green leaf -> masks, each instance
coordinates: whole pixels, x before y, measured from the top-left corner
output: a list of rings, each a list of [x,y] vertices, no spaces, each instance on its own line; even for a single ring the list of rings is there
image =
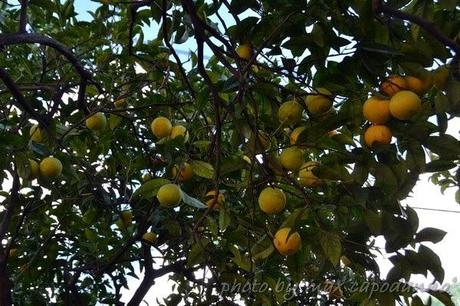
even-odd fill
[[[439,229],[435,228],[428,227],[423,229],[416,234],[415,242],[429,241],[434,243],[438,243],[439,242],[443,239],[447,232],[444,231]]]
[[[460,142],[454,137],[450,135],[443,135],[439,136],[430,136],[426,141],[426,145],[428,149],[437,154],[442,158],[447,159],[454,160],[459,158],[460,154]]]
[[[434,160],[426,164],[425,172],[439,172],[448,170],[454,168],[456,165],[456,163],[451,161],[441,160]]]
[[[192,267],[200,263],[204,262],[205,258],[205,249],[203,249],[207,246],[208,242],[207,240],[201,239],[201,244],[199,243],[194,244],[190,250],[187,257],[187,266]]]
[[[452,301],[451,296],[450,294],[444,291],[436,290],[428,290],[427,292],[434,297],[440,301],[446,306],[455,306],[454,302]]]
[[[242,269],[249,272],[251,266],[249,258],[248,258],[240,253],[240,250],[235,246],[231,246],[230,249],[233,255],[232,260],[234,263]]]
[[[206,162],[197,160],[194,160],[190,162],[194,173],[198,176],[209,179],[212,179],[214,174],[214,169],[212,165]]]
[[[274,247],[271,243],[266,249],[260,252],[253,255],[253,259],[256,260],[262,260],[269,257],[274,251]]]
[[[380,215],[377,213],[371,210],[367,210],[364,215],[364,219],[372,234],[377,235],[381,233],[382,224],[382,220]]]
[[[222,232],[224,232],[230,224],[231,222],[231,216],[229,212],[225,209],[220,209],[219,212],[219,227]]]
[[[195,198],[190,196],[185,192],[182,189],[183,201],[184,203],[188,205],[196,208],[203,209],[207,208],[207,206],[199,200]]]
[[[298,208],[293,211],[283,222],[280,228],[288,227],[292,228],[296,228],[298,222],[308,217],[310,209],[303,207],[302,208]]]
[[[16,162],[17,172],[20,177],[25,179],[28,178],[29,178],[31,172],[29,160],[26,154],[22,153],[17,153],[15,158]]]
[[[441,262],[439,256],[430,249],[424,245],[420,245],[418,252],[418,253],[420,257],[420,262],[423,262],[433,275],[435,279],[436,280],[440,283],[442,283],[443,282],[445,273],[442,267]]]
[[[110,114],[109,121],[109,127],[112,131],[113,130],[121,123],[122,117],[114,114]]]
[[[341,255],[342,249],[340,238],[337,234],[324,232],[320,232],[319,235],[319,241],[324,252],[326,256],[334,266],[338,264]]]

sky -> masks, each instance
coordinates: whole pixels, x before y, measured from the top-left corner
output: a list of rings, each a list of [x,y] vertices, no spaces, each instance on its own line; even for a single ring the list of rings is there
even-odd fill
[[[420,223],[419,230],[426,227],[433,227],[441,229],[447,232],[444,240],[437,244],[426,243],[426,245],[433,249],[440,257],[445,271],[445,283],[454,283],[456,277],[460,282],[460,266],[458,258],[458,254],[460,254],[460,245],[459,241],[460,233],[460,213],[437,211],[434,210],[448,210],[460,212],[460,206],[455,202],[454,197],[455,189],[447,190],[443,196],[440,191],[439,187],[428,182],[429,175],[422,175],[411,196],[404,203],[416,208],[418,214]],[[170,295],[172,283],[167,281],[168,275],[158,279],[155,284],[146,296],[146,301],[153,305],[156,298],[162,298]],[[75,0],[75,5],[76,9],[79,14],[79,19],[87,19],[91,16],[85,11],[91,10],[95,10],[100,4],[87,0]],[[126,290],[124,288],[122,301],[127,302],[130,298],[141,281],[133,278],[129,282],[130,289]],[[451,122],[448,132],[459,140],[460,120],[458,117],[455,121]],[[385,258],[388,256],[384,255],[379,257],[379,263],[384,276],[391,266]],[[423,276],[416,275],[411,280],[418,283],[429,284],[432,278],[425,279]],[[194,46],[184,44],[179,49],[185,50],[192,49]],[[382,246],[382,240],[378,241]],[[142,275],[138,276],[142,279]]]

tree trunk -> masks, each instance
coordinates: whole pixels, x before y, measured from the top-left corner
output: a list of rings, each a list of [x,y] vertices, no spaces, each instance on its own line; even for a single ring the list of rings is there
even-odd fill
[[[0,306],[8,306],[12,305],[12,299],[11,295],[12,283],[9,277],[6,266],[6,263],[1,263],[0,266]]]

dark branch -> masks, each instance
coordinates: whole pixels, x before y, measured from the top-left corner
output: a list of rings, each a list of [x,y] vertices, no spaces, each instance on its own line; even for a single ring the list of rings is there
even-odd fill
[[[20,15],[19,28],[19,32],[21,33],[25,33],[28,20],[27,13],[27,9],[29,2],[29,0],[21,0],[20,2],[21,6]]]
[[[184,268],[185,261],[180,261],[160,268],[156,270],[146,270],[144,278],[140,285],[137,289],[130,301],[128,302],[127,306],[136,306],[140,304],[151,287],[153,286],[155,279],[162,276],[172,272],[179,272]]]
[[[10,193],[10,197],[9,202],[0,224],[0,240],[4,239],[8,230],[11,219],[15,210],[19,203],[19,193],[20,185],[19,176],[15,168],[12,171],[13,180],[12,187]],[[3,252],[3,247],[0,243],[0,252]]]
[[[49,122],[44,118],[34,109],[28,104],[24,97],[19,89],[16,84],[3,67],[0,67],[0,77],[3,81],[7,88],[9,89],[16,101],[16,106],[27,113],[45,127],[49,126]]]
[[[73,66],[76,70],[79,75],[83,78],[89,80],[91,79],[91,74],[85,69],[83,65],[75,55],[66,46],[52,38],[45,36],[37,34],[21,33],[0,34],[0,46],[14,45],[31,43],[35,43],[48,46],[56,50],[62,54]]]
[[[434,23],[427,20],[418,16],[406,13],[402,11],[395,9],[383,4],[383,0],[373,0],[373,9],[376,14],[382,13],[382,14],[397,18],[402,20],[406,20],[416,24],[429,33],[434,37],[452,50],[458,55],[460,52],[460,45],[455,41],[447,36],[442,32],[438,29]]]
[[[133,39],[133,32],[137,14],[138,9],[144,6],[151,5],[155,1],[151,0],[143,0],[145,1],[141,1],[130,4],[129,10],[130,12],[130,16],[128,30],[128,53],[129,55],[133,55],[132,51]]]

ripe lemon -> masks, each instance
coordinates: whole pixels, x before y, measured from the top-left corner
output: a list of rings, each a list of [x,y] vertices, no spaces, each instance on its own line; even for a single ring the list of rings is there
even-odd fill
[[[319,116],[329,111],[332,107],[333,100],[331,92],[328,90],[323,88],[319,88],[315,90],[305,98],[305,102],[309,113],[313,116]]]
[[[157,198],[160,204],[160,205],[170,207],[178,205],[181,202],[182,198],[182,194],[181,190],[179,186],[175,184],[166,184],[159,188],[157,195]]]
[[[187,181],[191,179],[193,175],[193,171],[192,167],[189,163],[185,162],[184,163],[179,166],[180,165],[175,165],[172,169],[172,174],[173,178],[177,178],[178,181],[183,182]]]
[[[175,138],[180,136],[184,137],[184,141],[186,141],[188,138],[188,134],[187,130],[184,126],[180,125],[174,125],[171,130],[170,137],[171,139],[175,139]]]
[[[154,135],[158,138],[162,138],[166,137],[170,135],[172,129],[172,125],[169,119],[161,116],[154,119],[151,124],[151,130],[153,134]]]
[[[284,208],[286,204],[286,197],[284,193],[281,189],[270,187],[265,187],[259,195],[258,200],[259,206],[262,211],[268,214],[276,214],[281,212]]]
[[[247,60],[249,60],[253,54],[253,51],[250,45],[248,44],[241,44],[236,50],[237,55],[242,59]]]
[[[37,124],[31,126],[29,133],[31,140],[37,143],[42,143],[44,140],[44,133],[39,127]]]
[[[156,241],[157,237],[157,234],[152,232],[147,232],[143,234],[142,239],[143,240],[151,244],[152,244]]]
[[[373,125],[368,128],[365,132],[364,136],[364,140],[366,145],[371,148],[375,143],[384,144],[390,144],[391,142],[392,135],[391,131],[387,126],[383,125]]]
[[[292,171],[297,171],[301,166],[304,162],[304,155],[302,150],[297,147],[293,146],[294,147],[289,147],[283,150],[279,157],[281,165],[286,169]]]
[[[425,83],[425,81],[419,78],[412,76],[407,76],[403,79],[405,79],[407,87],[407,89],[418,94],[419,95],[423,95],[426,91],[428,86],[429,85]]]
[[[38,177],[40,173],[40,167],[38,163],[35,160],[29,159],[29,164],[30,172],[29,179],[34,179]]]
[[[298,102],[294,101],[289,101],[284,103],[279,107],[278,114],[278,118],[280,122],[284,125],[294,125],[300,122],[302,117],[303,108],[302,107]]]
[[[307,127],[302,126],[294,129],[291,133],[289,137],[290,139],[290,143],[291,145],[295,145],[299,136],[306,128]]]
[[[206,192],[205,198],[207,199],[206,202],[206,203],[209,208],[213,204],[214,198],[216,194],[216,190],[212,190],[207,193]],[[215,209],[219,209],[225,201],[225,197],[220,191],[217,197],[217,201],[214,205],[213,208]]]
[[[419,97],[414,92],[410,91],[400,91],[393,96],[390,101],[389,108],[391,115],[396,118],[401,120],[405,120],[410,119],[414,115],[420,111],[421,107],[421,101]]]
[[[301,238],[298,232],[291,232],[291,228],[287,227],[278,230],[275,235],[273,242],[275,247],[281,255],[287,256],[292,254],[296,252],[300,249],[301,243]]]
[[[390,112],[389,107],[390,100],[379,99],[378,97],[370,97],[364,104],[362,110],[364,116],[369,122],[377,124],[381,124],[385,123],[389,120],[391,116]]]
[[[63,166],[59,159],[50,156],[43,159],[40,163],[40,173],[43,177],[48,178],[54,178],[58,176],[62,173]]]
[[[298,175],[298,180],[299,184],[305,187],[314,187],[318,186],[322,184],[322,180],[316,176],[313,172],[313,169],[319,165],[320,164],[314,161],[309,161],[301,165]]]
[[[407,85],[405,80],[402,76],[394,75],[389,77],[384,81],[382,83],[380,86],[380,90],[386,95],[390,97],[391,97],[399,91],[407,89]]]
[[[86,119],[86,127],[91,130],[95,131],[99,131],[105,129],[107,122],[107,120],[105,114],[101,112],[98,112],[91,116]]]

